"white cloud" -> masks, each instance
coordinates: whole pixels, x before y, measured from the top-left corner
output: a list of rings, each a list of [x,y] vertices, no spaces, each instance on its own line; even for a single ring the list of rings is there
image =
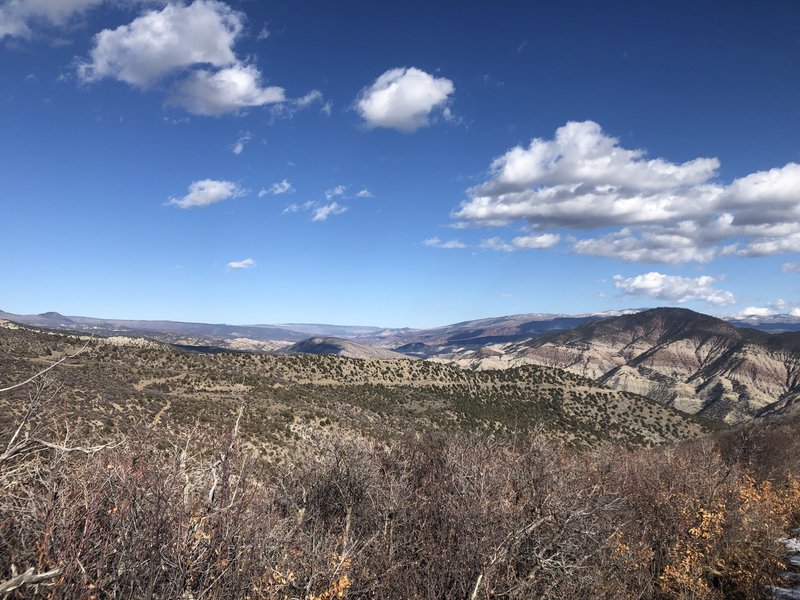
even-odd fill
[[[744,318],[750,316],[763,317],[776,315],[789,314],[793,316],[797,316],[800,309],[797,302],[792,301],[788,301],[784,299],[778,299],[769,303],[765,306],[749,306],[740,311],[737,316]]]
[[[431,247],[439,248],[444,249],[461,249],[466,248],[466,245],[458,240],[453,240],[443,241],[437,237],[433,237],[427,239],[423,241],[423,245]]]
[[[270,35],[270,32],[268,28],[268,24],[269,23],[265,22],[261,29],[256,38],[259,41],[267,40]]]
[[[0,39],[6,36],[15,37],[30,38],[33,33],[31,27],[41,23],[45,25],[58,27],[68,24],[73,18],[102,3],[105,0],[8,0],[0,6]]]
[[[279,182],[274,183],[268,188],[261,189],[258,194],[259,199],[268,195],[278,195],[295,192],[295,188],[291,184],[287,178]]]
[[[505,242],[498,237],[495,237],[483,240],[479,245],[480,248],[493,250],[497,251],[508,252],[512,252],[516,249],[514,246]]]
[[[511,252],[522,249],[546,249],[557,245],[561,238],[559,234],[545,233],[546,234],[518,236],[512,239],[510,243],[504,241],[498,237],[494,237],[482,240],[478,247],[482,248],[505,252]]]
[[[329,216],[341,214],[349,210],[345,207],[340,205],[336,202],[332,202],[332,203],[319,207],[315,209],[311,221],[325,221]]]
[[[288,119],[293,118],[296,113],[317,104],[321,105],[320,111],[328,116],[331,114],[333,103],[325,100],[323,94],[315,88],[299,98],[288,100],[272,107],[272,115],[273,119],[277,119],[284,118]]]
[[[246,144],[252,139],[250,132],[244,132],[237,140],[231,150],[235,155],[240,155],[243,151]]]
[[[79,66],[79,75],[88,82],[110,77],[140,87],[146,87],[167,75],[194,65],[211,65],[215,67],[227,67],[235,64],[237,60],[233,47],[237,37],[243,29],[244,15],[215,0],[197,0],[188,6],[171,3],[159,11],[152,10],[135,19],[129,24],[101,31],[95,37],[89,60]]]
[[[751,306],[744,308],[741,312],[740,310],[739,316],[743,317],[752,316],[756,316],[761,317],[775,315],[775,311],[768,307],[759,307]]]
[[[146,89],[169,78],[175,80],[167,102],[198,115],[214,116],[249,108],[281,103],[286,100],[283,88],[276,86],[264,86],[259,68],[238,59],[233,46],[244,28],[245,15],[216,0],[196,0],[188,5],[171,2],[161,9],[148,11],[128,24],[98,32],[88,59],[78,64],[78,75],[85,83],[107,78],[113,78],[139,88]]]
[[[314,89],[309,92],[305,95],[295,100],[295,104],[300,108],[304,108],[316,102],[323,102],[323,97],[322,93],[318,90]]]
[[[736,252],[741,256],[745,256],[749,257],[770,255],[780,253],[795,253],[800,252],[800,232],[780,238],[767,237],[750,242],[746,247]]]
[[[554,247],[559,241],[561,237],[557,234],[548,233],[546,234],[515,237],[512,241],[512,245],[516,248],[525,249],[544,249]]]
[[[182,107],[190,113],[207,116],[214,116],[242,109],[283,102],[285,100],[284,89],[276,86],[262,87],[260,73],[257,68],[251,65],[238,64],[215,72],[204,70],[195,71],[191,76],[177,84],[169,102]]]
[[[330,200],[337,197],[343,197],[346,191],[346,186],[338,185],[333,188],[329,189],[325,191],[325,196],[326,200]]]
[[[192,182],[188,188],[188,192],[185,196],[179,197],[171,197],[166,204],[184,209],[205,206],[229,199],[244,196],[247,192],[234,182],[208,179]]]
[[[716,172],[719,165],[717,159],[701,158],[678,165],[659,159],[646,160],[642,150],[627,150],[618,146],[618,139],[606,136],[598,124],[589,121],[580,123],[572,122],[558,129],[554,141],[534,139],[528,148],[516,146],[491,164],[492,179],[469,190],[472,199],[463,203],[454,216],[473,222],[507,222],[524,219],[541,226],[567,227],[579,229],[636,223],[658,223],[701,213],[718,195],[714,186],[703,186]],[[677,189],[683,190],[682,194],[671,193]]]
[[[366,188],[364,188],[357,192],[356,195],[357,198],[373,198],[374,196],[375,195]]]
[[[784,273],[795,272],[800,272],[800,263],[787,262],[781,266],[780,271]]]
[[[732,293],[728,291],[714,288],[712,284],[719,279],[711,276],[702,276],[694,278],[667,275],[657,272],[650,272],[645,274],[623,279],[621,275],[614,276],[615,287],[627,295],[648,297],[680,303],[691,301],[700,301],[715,306],[723,306],[735,303],[735,299]]]
[[[644,232],[640,237],[635,236],[628,227],[618,231],[598,238],[578,239],[571,248],[577,254],[615,258],[628,262],[661,263],[679,264],[692,261],[706,263],[714,259],[718,253],[715,248],[700,248],[694,239],[676,234],[651,231]]]
[[[227,265],[227,270],[236,270],[247,269],[252,268],[256,266],[256,262],[251,258],[247,258],[242,260],[229,262]]]
[[[716,158],[698,158],[677,164],[662,158],[648,158],[643,150],[622,148],[618,139],[607,135],[596,122],[570,122],[557,130],[553,140],[533,139],[527,147],[516,146],[491,163],[491,179],[467,190],[469,196],[452,215],[462,224],[496,227],[523,220],[534,230],[572,230],[578,232],[607,229],[600,237],[582,236],[574,240],[572,250],[577,253],[613,257],[634,262],[708,262],[720,255],[758,256],[800,251],[800,165],[794,163],[741,177],[726,185],[716,181],[719,162]]]
[[[451,80],[444,78],[437,78],[417,68],[394,68],[385,72],[369,86],[361,91],[356,101],[356,107],[368,128],[380,127],[393,128],[401,131],[410,132],[430,124],[431,116],[438,110],[443,110],[455,89]]]

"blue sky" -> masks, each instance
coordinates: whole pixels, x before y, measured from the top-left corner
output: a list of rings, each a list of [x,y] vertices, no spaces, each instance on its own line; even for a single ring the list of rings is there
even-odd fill
[[[579,313],[647,306],[678,305],[714,314],[800,312],[800,4],[793,2],[449,2],[433,3],[86,0],[0,0],[0,179],[2,190],[0,309],[23,314],[47,311],[106,317],[242,323],[319,322],[400,326],[429,326],[488,316],[526,312]]]

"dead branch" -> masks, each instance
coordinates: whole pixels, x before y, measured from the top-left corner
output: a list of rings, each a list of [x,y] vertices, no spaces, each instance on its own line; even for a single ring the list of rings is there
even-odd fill
[[[35,574],[33,566],[23,573],[1,584],[0,585],[0,594],[6,595],[24,585],[32,585],[45,583],[60,576],[64,572],[64,567],[59,567],[43,573]]]
[[[66,355],[56,362],[38,372],[26,380],[8,387],[0,388],[0,393],[2,393],[24,386],[45,374],[63,362],[80,354],[87,348],[92,338],[86,341],[83,347],[76,352],[70,355]]]

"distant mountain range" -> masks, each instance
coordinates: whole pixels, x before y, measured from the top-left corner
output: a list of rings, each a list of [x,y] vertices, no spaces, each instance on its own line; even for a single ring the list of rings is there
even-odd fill
[[[270,351],[313,337],[334,337],[353,340],[360,344],[390,349],[421,358],[499,343],[506,343],[530,339],[546,333],[568,330],[586,323],[642,312],[648,309],[627,309],[619,311],[579,314],[528,313],[466,321],[434,328],[421,329],[298,323],[236,325],[170,321],[107,319],[78,316],[65,316],[57,312],[23,315],[0,311],[0,319],[33,326],[59,330],[90,332],[100,336],[117,335],[145,336],[161,341],[186,345],[210,345],[240,350]],[[769,315],[771,316],[722,317],[733,325],[773,333],[800,331],[800,317],[789,315]]]
[[[235,325],[67,317],[55,312],[32,315],[17,315],[0,311],[0,319],[33,326],[66,331],[90,332],[100,337],[117,335],[146,337],[185,347],[278,353],[326,354],[373,359],[417,358],[455,364],[477,370],[509,368],[535,364],[562,368],[621,391],[638,393],[687,412],[732,423],[800,406],[800,318],[789,315],[720,319],[682,308],[631,309],[608,313],[572,315],[534,313],[468,321],[430,329],[385,329],[374,327],[313,324]]]

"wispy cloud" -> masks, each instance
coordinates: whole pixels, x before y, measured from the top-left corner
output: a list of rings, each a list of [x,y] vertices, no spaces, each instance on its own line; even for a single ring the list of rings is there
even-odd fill
[[[273,107],[271,112],[273,119],[291,119],[299,112],[315,105],[320,106],[320,112],[329,117],[332,111],[333,102],[325,99],[321,91],[316,89],[313,89],[301,97],[292,99],[287,99],[285,103],[278,104]]]
[[[273,184],[267,188],[261,189],[258,194],[259,199],[269,195],[279,195],[296,192],[296,190],[286,178],[281,181]]]
[[[235,155],[240,155],[243,151],[247,143],[252,139],[250,132],[243,132],[234,144],[231,150]]]
[[[336,202],[332,202],[329,204],[321,206],[315,209],[311,220],[317,222],[326,220],[329,216],[342,214],[348,210],[347,207],[341,206]]]
[[[554,246],[560,241],[560,235],[549,233],[544,234],[520,236],[513,238],[510,243],[504,241],[498,237],[494,237],[481,241],[480,248],[506,252],[512,252],[516,250],[529,249],[546,249]]]
[[[344,196],[346,190],[346,186],[342,185],[338,185],[325,191],[325,196],[326,200],[331,200],[331,199]]]
[[[256,262],[251,258],[246,258],[242,260],[229,262],[227,265],[227,270],[237,270],[248,269],[252,268],[256,266]]]
[[[781,266],[780,271],[784,273],[796,272],[800,272],[800,263],[787,262]]]
[[[443,241],[437,237],[433,237],[425,240],[421,243],[426,246],[444,249],[460,249],[467,248],[465,244],[458,240],[451,240]]]
[[[505,242],[498,237],[494,237],[482,240],[478,247],[492,250],[506,252],[511,252],[515,250],[514,246]]]

